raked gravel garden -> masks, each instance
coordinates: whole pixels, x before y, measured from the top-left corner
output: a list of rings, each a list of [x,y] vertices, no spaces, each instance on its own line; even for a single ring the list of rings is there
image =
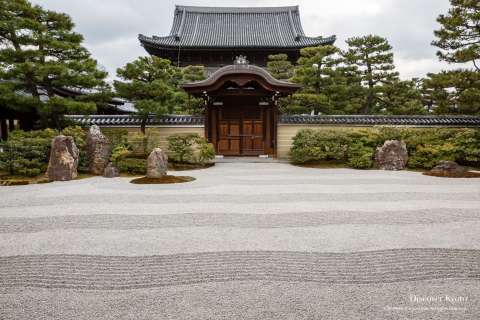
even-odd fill
[[[480,312],[480,179],[449,179],[425,176],[418,172],[303,168],[284,163],[264,163],[218,163],[209,169],[181,172],[196,179],[184,184],[154,185],[133,185],[124,177],[109,179],[101,177],[36,185],[2,187],[0,193],[0,319],[371,319],[479,319]]]

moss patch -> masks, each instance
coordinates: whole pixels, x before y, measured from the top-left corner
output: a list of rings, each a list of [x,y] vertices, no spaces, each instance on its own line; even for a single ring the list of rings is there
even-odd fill
[[[185,183],[190,182],[195,180],[196,179],[192,177],[182,176],[173,176],[167,175],[161,178],[153,178],[143,177],[131,180],[130,183],[137,184],[170,184]]]
[[[335,161],[320,161],[316,162],[312,162],[303,164],[298,164],[294,163],[292,164],[299,167],[308,168],[329,169],[336,169],[349,168],[343,163],[342,163]]]
[[[169,170],[180,171],[198,170],[205,169],[212,167],[216,164],[212,163],[200,164],[177,163],[170,162],[168,165],[169,166]]]
[[[471,171],[460,174],[450,173],[435,173],[427,172],[423,173],[424,175],[429,176],[437,177],[450,178],[480,178],[480,172],[469,172]]]
[[[30,184],[30,181],[28,180],[21,180],[13,179],[10,179],[6,180],[0,180],[0,186],[15,186],[26,185]]]

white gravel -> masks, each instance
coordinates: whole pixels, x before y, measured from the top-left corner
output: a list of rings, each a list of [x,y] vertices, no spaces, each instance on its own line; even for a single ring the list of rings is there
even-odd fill
[[[280,163],[221,163],[210,169],[174,174],[194,176],[197,180],[191,183],[174,185],[132,185],[127,178],[105,179],[100,177],[70,182],[0,188],[0,271],[4,270],[4,286],[0,274],[0,319],[338,319],[479,319],[480,261],[474,259],[468,274],[459,271],[444,279],[446,262],[428,261],[431,273],[410,279],[408,270],[395,265],[404,263],[419,270],[418,259],[410,259],[408,249],[418,248],[420,254],[436,248],[445,259],[467,249],[476,258],[480,249],[480,179],[443,179],[424,176],[415,172],[393,172],[334,169],[325,170],[302,168]],[[158,256],[173,259],[171,255],[240,252],[261,252],[362,253],[375,252],[378,261],[379,250],[392,250],[394,265],[361,264],[372,274],[386,268],[386,274],[371,277],[373,284],[338,285],[343,276],[337,273],[330,283],[288,280],[288,272],[271,278],[281,265],[251,265],[253,281],[242,281],[248,274],[236,279],[236,271],[228,268],[213,271],[217,280],[223,273],[229,281],[195,283],[196,279],[207,279],[209,274],[190,275],[187,281],[173,285],[115,291],[105,289],[91,290],[71,289],[81,285],[78,272],[83,272],[82,279],[92,281],[98,266],[78,266],[75,257],[105,256],[109,268],[115,269],[118,257]],[[419,305],[408,301],[410,295],[467,295],[471,300],[459,306],[461,310],[438,311],[451,306],[445,302],[433,305],[430,311],[413,310]],[[62,275],[50,267],[49,254],[64,260]],[[11,279],[11,273],[26,264],[34,270]],[[29,256],[40,261],[38,265],[19,260],[14,256]],[[402,275],[402,283],[384,280],[398,273]],[[108,273],[97,279],[100,286],[109,279]],[[349,270],[349,259],[346,255],[341,265]],[[216,267],[222,267],[221,257],[216,260]],[[151,270],[157,277],[163,270]],[[300,264],[298,271],[310,267]],[[394,312],[387,307],[400,307]],[[284,257],[286,265],[292,258]]]

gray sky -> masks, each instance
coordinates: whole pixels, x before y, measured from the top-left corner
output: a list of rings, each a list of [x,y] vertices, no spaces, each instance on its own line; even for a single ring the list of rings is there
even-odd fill
[[[344,47],[346,38],[370,34],[377,34],[387,38],[394,48],[396,65],[403,78],[407,78],[424,76],[427,72],[437,72],[448,67],[447,63],[439,62],[435,54],[436,48],[429,45],[434,38],[433,31],[439,28],[436,18],[442,13],[447,13],[449,6],[449,0],[265,0],[261,1],[253,0],[179,0],[175,1],[165,0],[32,0],[33,3],[39,4],[48,9],[67,13],[72,17],[76,25],[76,30],[85,36],[85,45],[93,55],[110,73],[110,77],[114,77],[117,68],[141,55],[147,55],[137,40],[138,33],[149,35],[167,35],[170,30],[175,4],[186,5],[221,6],[270,6],[299,5],[305,32],[310,36],[321,36],[337,35],[337,46]]]

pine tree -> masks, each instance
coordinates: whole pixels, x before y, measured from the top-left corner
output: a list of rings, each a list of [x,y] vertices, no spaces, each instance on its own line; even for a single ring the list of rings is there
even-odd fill
[[[268,56],[267,69],[271,75],[277,79],[281,79],[283,80],[290,79],[293,75],[294,68],[292,63],[288,60],[288,55],[284,54],[277,54]]]
[[[385,107],[385,103],[382,99],[385,89],[384,85],[390,85],[398,80],[398,74],[395,70],[392,48],[386,39],[375,35],[370,35],[361,37],[354,37],[347,40],[348,48],[343,54],[347,64],[356,68],[359,76],[363,85],[367,88],[365,98],[363,109],[363,113],[368,114],[372,112],[377,112]]]
[[[412,80],[408,81],[402,81],[398,80],[388,85],[384,86],[381,98],[383,107],[380,111],[385,114],[402,115],[416,115],[427,114],[427,111],[425,107],[422,103],[422,96],[420,88],[417,85],[416,81]]]
[[[122,97],[133,102],[137,110],[137,116],[142,119],[141,130],[144,134],[147,121],[150,115],[160,116],[174,112],[175,89],[182,79],[181,74],[177,68],[171,65],[169,60],[160,58],[153,56],[148,57],[141,57],[130,63],[128,63],[122,68],[117,69],[117,75],[124,81],[115,81],[114,85],[117,93]]]
[[[440,59],[452,63],[465,63],[472,62],[478,72],[480,70],[480,66],[477,61],[480,59],[480,1],[476,0],[450,0],[452,6],[447,15],[440,15],[437,20],[442,26],[440,30],[435,31],[435,35],[438,39],[431,43],[441,49],[437,54]]]
[[[108,73],[99,70],[96,62],[82,45],[83,39],[82,35],[74,32],[74,24],[68,15],[47,10],[39,6],[34,6],[25,0],[0,0],[0,80],[1,91],[7,91],[11,93],[2,97],[6,104],[19,110],[34,112],[40,116],[44,126],[53,124],[57,128],[62,127],[62,118],[64,114],[73,113],[79,113],[90,114],[96,111],[96,99],[108,94],[108,87],[104,81]],[[75,98],[65,98],[57,95],[56,90],[66,87],[96,93],[90,97],[86,95],[79,99]],[[25,93],[20,96],[18,92]]]
[[[188,66],[179,69],[180,75],[180,80],[175,89],[175,113],[186,114],[201,114],[204,110],[204,103],[203,99],[193,97],[187,94],[180,86],[182,84],[200,81],[206,79],[205,70],[203,66]]]
[[[424,100],[429,100],[432,110],[437,114],[461,114],[480,115],[480,73],[469,70],[455,70],[453,71],[446,71],[436,74],[429,74],[423,84]]]
[[[344,114],[355,113],[359,107],[358,101],[355,97],[357,91],[361,90],[360,83],[352,68],[344,66],[342,57],[340,55],[340,50],[333,46],[321,46],[317,47],[306,48],[301,50],[301,57],[298,62],[292,81],[303,85],[302,91],[292,96],[286,103],[290,109],[284,108],[284,112],[299,113],[309,113],[313,110],[315,113],[330,114]]]

